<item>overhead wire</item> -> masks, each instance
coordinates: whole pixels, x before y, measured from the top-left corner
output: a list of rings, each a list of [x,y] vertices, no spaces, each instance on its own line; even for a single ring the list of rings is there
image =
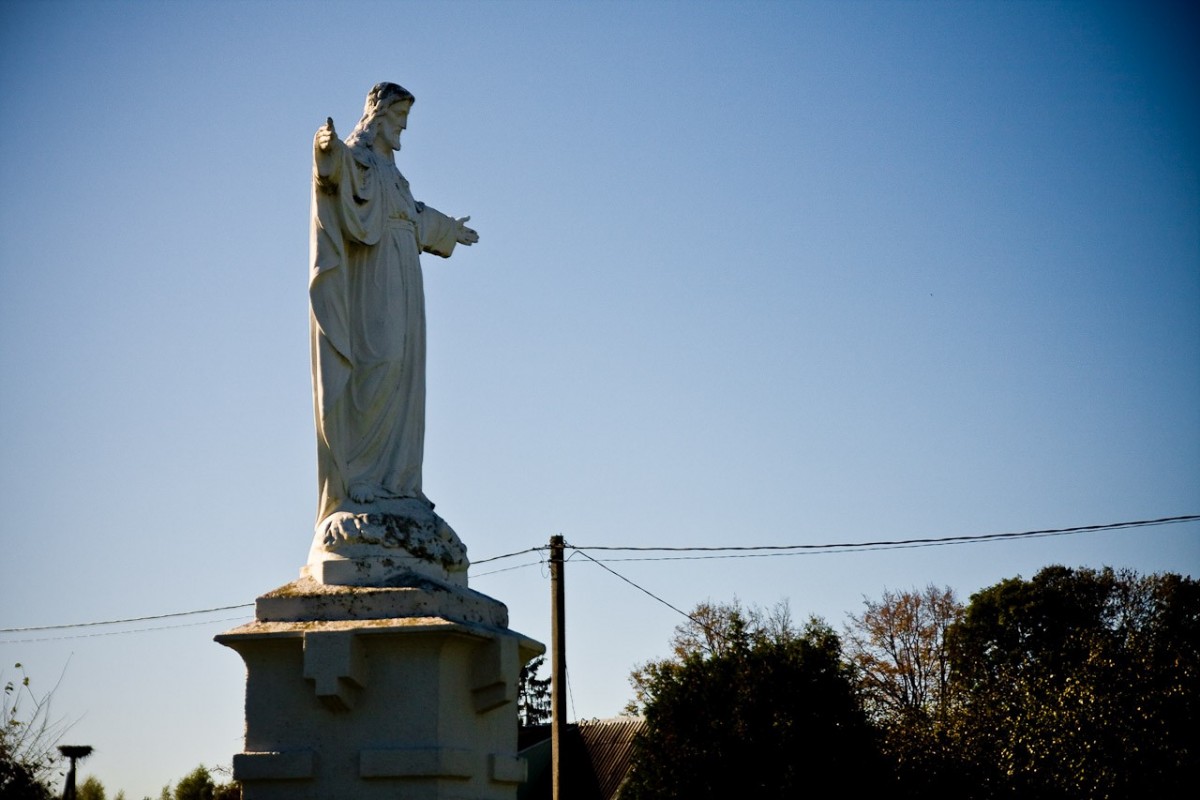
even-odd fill
[[[685,612],[637,583],[606,566],[606,565],[580,551],[580,555],[584,556],[612,574],[650,597],[686,618],[706,632],[710,639],[727,639],[726,635],[721,631],[712,627],[702,619],[692,614]]]
[[[7,645],[15,644],[38,643],[85,638],[91,638],[159,631],[223,623],[245,619],[241,617],[228,617],[230,618],[215,619],[172,625],[153,626],[127,630],[105,631],[90,633],[82,633],[54,636],[9,640],[2,642]]]
[[[1065,528],[963,536],[939,537],[861,543],[771,546],[680,547],[632,546],[582,546],[565,544],[574,551],[571,556],[578,554],[670,609],[692,621],[711,635],[721,636],[703,621],[679,608],[611,568],[605,562],[711,559],[718,558],[744,558],[803,555],[818,553],[854,552],[936,546],[1064,535],[1111,530],[1119,530],[1200,520],[1200,515],[1182,516]],[[595,559],[586,550],[604,551],[671,552],[718,552],[722,555],[643,557],[611,559]],[[742,552],[764,550],[776,552]]]
[[[544,545],[541,546],[533,547],[501,555],[478,560],[472,561],[472,566],[476,566],[483,564],[533,552],[545,551],[548,547]]]
[[[529,562],[524,564],[492,570],[487,572],[473,574],[471,578],[479,578],[500,573],[527,568],[529,567],[538,566],[545,563],[543,559],[535,562]]]
[[[952,546],[1000,541],[983,539],[968,541],[943,541],[913,544],[901,544],[843,549],[796,550],[786,551],[743,553],[730,553],[706,555],[648,556],[637,556],[599,559],[606,563],[629,562],[709,560],[726,559],[745,559],[804,556],[822,556],[854,553]],[[1022,537],[1032,539],[1067,534],[1043,534],[1045,535]]]
[[[19,633],[112,625],[156,620],[211,613],[252,607],[255,603],[245,603],[240,604],[196,610],[111,620],[43,626],[35,626],[0,629],[0,633]]]
[[[620,579],[662,604],[682,615],[700,624],[693,616],[675,606],[669,602],[612,569],[605,564],[593,558],[585,552],[581,550],[575,550],[578,554],[591,561]]]
[[[777,545],[677,546],[653,546],[565,545],[572,550],[566,561],[577,555],[585,557],[664,605],[702,625],[690,615],[608,567],[604,562],[690,560],[729,558],[765,558],[823,553],[856,552],[952,545],[1112,531],[1200,521],[1200,514],[1102,524],[999,533],[859,542]],[[66,630],[170,619],[253,607],[253,602],[211,608],[119,619],[43,626],[0,628],[0,635],[57,630]],[[705,553],[701,555],[644,556],[596,559],[584,551],[628,552]],[[550,549],[545,544],[475,561],[473,566],[531,553],[540,553]],[[535,562],[479,573],[474,578],[545,564],[545,558]],[[185,627],[189,625],[161,626],[114,632],[110,635]],[[8,644],[51,639],[6,640]],[[76,634],[55,639],[82,638],[90,634]],[[197,624],[208,624],[216,621],[208,620]]]
[[[936,537],[924,537],[894,540],[809,544],[764,545],[742,546],[729,545],[719,546],[638,546],[574,545],[577,550],[659,552],[728,552],[829,550],[833,549],[852,550],[892,548],[900,546],[920,546],[1066,535],[1191,522],[1200,520],[1200,515],[1181,516],[1094,525],[1012,532]]]

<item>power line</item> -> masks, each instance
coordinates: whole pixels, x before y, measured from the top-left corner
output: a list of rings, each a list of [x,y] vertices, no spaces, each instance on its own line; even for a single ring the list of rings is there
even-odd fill
[[[471,562],[472,566],[477,566],[481,564],[508,558],[528,553],[544,551],[548,549],[546,546],[538,546],[497,556]]]
[[[510,567],[502,568],[472,575],[471,578],[479,578],[505,572],[541,565],[547,562],[543,561],[531,562]]]
[[[0,633],[19,633],[101,626],[147,621],[195,615],[253,607],[254,603],[241,604],[196,610],[113,620],[80,623],[0,629]]]
[[[651,597],[685,616],[689,615],[606,566],[603,562],[640,561],[692,560],[727,558],[762,558],[813,554],[914,548],[1103,532],[1200,521],[1200,515],[1180,516],[1093,525],[1015,532],[859,542],[785,545],[658,547],[650,546],[589,546],[565,545],[573,551],[568,560],[577,554],[587,558]],[[44,626],[1,628],[0,634],[27,633],[41,631],[74,629],[167,619],[254,607],[252,602],[220,607],[112,620]],[[638,557],[607,559],[595,559],[584,551],[713,553],[713,555]],[[474,566],[529,553],[539,553],[547,550],[547,546],[537,546],[472,562]],[[539,561],[477,574],[475,578],[544,563]],[[117,632],[121,633],[168,629],[160,627]],[[6,642],[46,641],[39,639]]]
[[[704,621],[693,615],[682,610],[636,583],[630,579],[618,573],[599,561],[578,550],[576,552],[595,563],[612,574],[645,594],[660,603],[683,616],[704,630],[713,640],[718,638],[727,640],[727,636],[721,631],[710,626]]]
[[[573,545],[575,550],[608,551],[667,552],[722,552],[844,550],[880,549],[1003,540],[1089,533],[1199,521],[1200,515],[1187,515],[1174,517],[1062,528],[999,533],[859,542],[850,542],[815,544],[739,546],[593,546]]]
[[[693,621],[703,625],[691,615],[675,606],[607,566],[603,563],[593,558],[580,549],[575,549],[579,554],[591,561],[620,579],[662,604]]]
[[[939,537],[859,543],[770,546],[685,547],[607,546],[586,547],[566,544],[577,553],[653,599],[697,624],[711,635],[723,636],[692,615],[682,610],[588,554],[585,550],[655,552],[734,552],[721,555],[646,557],[610,559],[604,561],[646,561],[730,558],[758,558],[814,554],[814,550],[822,554],[876,550],[898,549],[1041,537],[1155,526],[1200,520],[1200,515],[1183,516],[1056,529],[1047,529],[1008,533]],[[740,552],[771,550],[777,552]]]
[[[990,540],[972,540],[968,541],[938,541],[922,543],[855,547],[840,549],[835,545],[828,549],[776,552],[729,553],[708,555],[636,556],[617,558],[604,558],[600,560],[606,563],[627,562],[707,560],[720,559],[745,559],[804,556],[823,556],[849,553],[876,552],[892,550],[953,546],[980,543],[985,543]],[[1030,539],[1064,535],[1068,534],[1054,533],[1023,537]]]
[[[219,619],[186,623],[175,625],[154,626],[127,630],[107,631],[92,633],[83,633],[25,639],[7,640],[3,643],[9,645],[14,644],[37,643],[85,638],[90,638],[158,631],[215,624],[244,619],[243,617],[231,617]]]

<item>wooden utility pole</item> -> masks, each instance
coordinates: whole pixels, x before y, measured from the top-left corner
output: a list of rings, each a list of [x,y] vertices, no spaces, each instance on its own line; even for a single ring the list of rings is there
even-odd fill
[[[566,676],[565,636],[564,536],[556,535],[550,538],[550,571],[552,602],[551,625],[551,728],[552,762],[552,800],[561,800],[563,781],[563,761],[562,757],[566,734]]]

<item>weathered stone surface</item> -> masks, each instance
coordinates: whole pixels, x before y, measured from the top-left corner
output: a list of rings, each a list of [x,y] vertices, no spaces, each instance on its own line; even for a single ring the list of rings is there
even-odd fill
[[[426,324],[420,252],[449,257],[457,245],[476,244],[479,235],[465,224],[416,200],[394,161],[415,97],[396,83],[379,83],[368,94],[362,118],[344,142],[337,137],[331,118],[314,135],[309,289],[311,345],[320,496],[313,556],[324,562],[326,549],[349,559],[342,546],[379,545],[407,550],[412,559],[432,562],[452,573],[466,570],[465,551],[451,530],[434,514],[422,486],[425,416]],[[335,578],[353,573],[313,570],[316,579]],[[399,502],[409,505],[404,511],[388,509]]]
[[[240,780],[252,781],[257,780],[266,780],[307,779],[313,776],[315,759],[312,750],[302,750],[289,752],[260,752],[236,754],[233,758],[233,767]]]
[[[215,638],[240,653],[247,667],[245,751],[235,757],[235,776],[243,782],[245,800],[307,800],[396,798],[511,800],[526,768],[516,753],[515,708],[519,670],[545,647],[509,629],[505,604],[465,587],[428,579],[410,571],[393,573],[386,586],[335,586],[304,577],[257,598],[255,620]]]
[[[243,782],[245,800],[303,800],[396,798],[511,800],[525,767],[516,754],[515,696],[520,667],[545,649],[541,644],[501,627],[434,617],[404,617],[390,619],[290,621],[255,621],[218,636],[217,641],[238,651],[247,665],[245,752],[235,757],[235,777]]]
[[[314,136],[311,265],[309,291],[320,496],[317,527],[300,579],[257,598],[255,620],[215,637],[241,655],[247,667],[244,751],[234,757],[234,776],[243,783],[244,800],[512,800],[526,767],[516,753],[516,695],[520,668],[546,648],[509,629],[505,604],[467,588],[467,549],[422,492],[425,389],[425,324],[420,251],[448,257],[457,244],[473,245],[479,236],[464,223],[415,201],[393,159],[414,98],[395,83],[373,87],[360,123],[344,142],[337,138],[331,118]]]
[[[507,607],[499,601],[467,588],[425,579],[411,572],[393,575],[391,585],[364,587],[322,584],[310,578],[303,578],[259,597],[256,602],[256,618],[258,622],[321,622],[436,617],[503,628],[508,626]]]
[[[302,575],[324,584],[351,586],[387,585],[406,572],[438,581],[466,587],[469,562],[464,545],[447,523],[426,502],[409,498],[365,504],[345,501],[318,525]]]

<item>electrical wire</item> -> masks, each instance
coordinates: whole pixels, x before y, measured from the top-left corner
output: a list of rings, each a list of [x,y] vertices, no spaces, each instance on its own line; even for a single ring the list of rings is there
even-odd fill
[[[677,612],[701,628],[713,639],[728,639],[722,631],[715,629],[699,618],[682,610],[658,596],[626,577],[618,573],[599,561],[590,557],[584,552],[576,551],[623,581],[636,588],[658,602]]]
[[[240,620],[244,620],[244,617],[231,617],[221,619],[201,621],[174,625],[154,626],[128,630],[108,631],[81,634],[10,640],[6,640],[2,643],[6,645],[14,644],[37,643],[85,638],[91,638],[167,630],[190,627],[194,627]]]
[[[545,563],[543,559],[536,562],[530,562],[515,566],[497,569],[482,573],[472,574],[471,578],[475,579],[500,573],[536,566]]]
[[[572,683],[570,679],[570,671],[564,663],[565,678],[570,709],[570,717],[578,721],[578,714],[576,710],[573,694],[573,690]]]
[[[654,561],[678,561],[728,559],[744,559],[803,556],[822,556],[854,553],[953,546],[982,543],[999,540],[982,540],[980,541],[943,541],[913,544],[905,544],[837,549],[773,552],[735,553],[710,555],[650,556],[615,558],[604,558],[600,560],[606,563]],[[1045,534],[1036,536],[1022,537],[1032,539],[1069,534]]]
[[[19,633],[101,626],[156,620],[203,614],[253,607],[254,603],[241,604],[204,609],[113,620],[43,626],[37,626],[0,629],[0,634],[9,633]]]
[[[827,550],[836,549],[847,550],[892,548],[902,546],[926,546],[942,544],[964,543],[1087,533],[1199,521],[1200,515],[1182,516],[1085,526],[1015,532],[873,541],[811,544],[737,546],[591,546],[577,545],[573,546],[576,550],[609,551],[667,552],[718,552]]]
[[[661,547],[653,546],[589,546],[565,545],[572,550],[567,562],[577,555],[585,557],[664,605],[703,626],[698,620],[606,566],[604,562],[688,560],[727,558],[759,558],[820,553],[825,554],[939,546],[1112,531],[1198,521],[1200,515],[1184,515],[1172,517],[1083,526],[1015,532],[842,543],[782,545]],[[0,628],[0,635],[55,630],[66,630],[177,618],[253,607],[253,602],[212,608],[112,620],[42,626]],[[585,551],[628,552],[666,552],[707,553],[711,555],[673,556],[654,556],[602,559],[594,558]],[[529,553],[540,553],[550,549],[545,545],[541,545],[472,562],[474,566]],[[536,562],[480,573],[476,577],[538,565],[545,565],[545,558]],[[187,626],[188,625],[154,627],[113,633],[130,633]],[[44,639],[6,640],[6,644],[50,640]],[[79,638],[88,634],[54,638]]]
[[[527,553],[545,551],[549,546],[543,545],[488,558],[480,560],[472,561],[472,566],[477,566],[481,564],[504,559]]]
[[[660,603],[675,611],[681,615],[699,624],[703,625],[691,615],[675,606],[607,566],[603,563],[593,558],[581,550],[576,550],[580,555],[604,569],[623,581],[627,583]]]

